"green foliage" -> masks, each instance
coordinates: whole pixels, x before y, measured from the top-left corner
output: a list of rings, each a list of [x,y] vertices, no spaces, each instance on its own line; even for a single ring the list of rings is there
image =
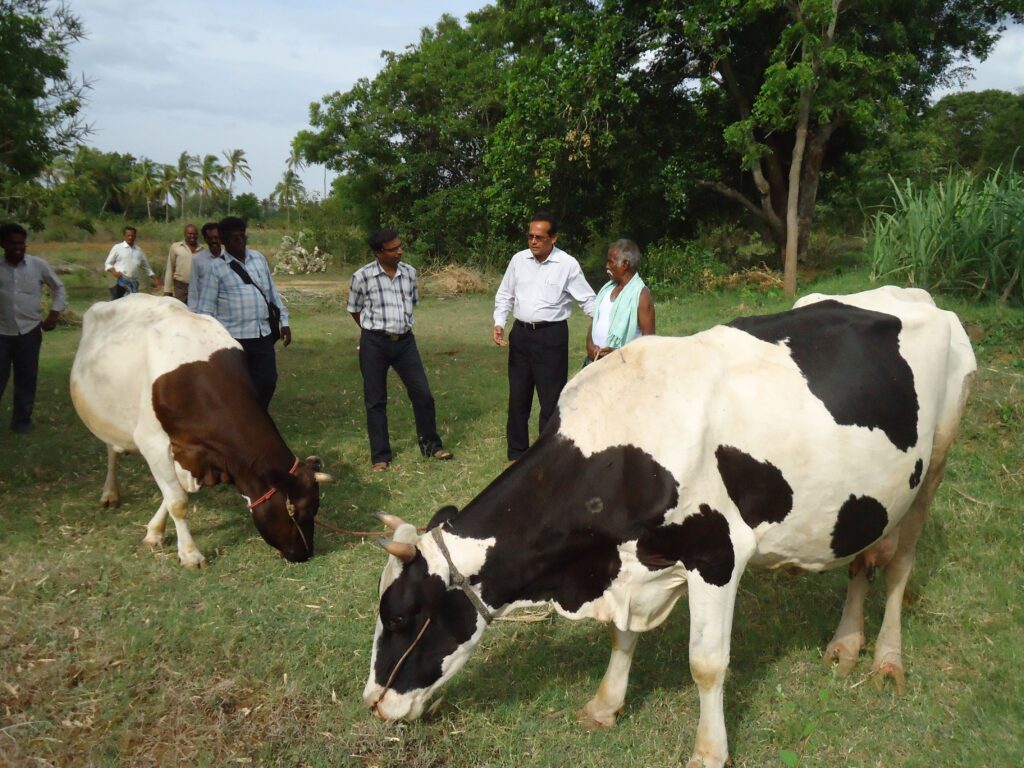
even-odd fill
[[[257,222],[263,219],[263,210],[258,199],[255,194],[246,192],[239,195],[234,198],[231,205],[232,212],[249,222]]]
[[[1020,301],[1024,296],[1024,172],[1011,170],[980,179],[967,171],[950,173],[947,179],[924,189],[916,188],[908,182],[903,186],[894,183],[893,210],[877,213],[871,221],[871,262],[873,280],[902,281],[930,290],[971,297]]]
[[[640,266],[640,272],[645,282],[658,294],[675,293],[679,291],[700,292],[714,289],[725,272],[721,252],[703,240],[689,241],[681,246],[669,241],[660,241],[648,247]]]
[[[81,22],[65,5],[53,6],[45,0],[0,0],[0,110],[0,199],[4,200],[7,213],[37,223],[41,219],[45,193],[35,180],[56,157],[68,152],[89,129],[79,118],[88,84],[73,77],[67,69],[71,46],[85,35]]]

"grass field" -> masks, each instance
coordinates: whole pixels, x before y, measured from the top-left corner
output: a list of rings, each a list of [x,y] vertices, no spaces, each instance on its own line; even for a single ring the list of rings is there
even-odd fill
[[[0,766],[660,766],[684,763],[692,747],[699,705],[687,664],[687,613],[684,600],[664,625],[641,638],[624,715],[614,729],[593,733],[579,730],[574,713],[593,695],[608,660],[611,632],[595,623],[558,619],[495,623],[467,667],[448,686],[435,716],[412,724],[386,724],[372,718],[359,699],[366,679],[383,554],[369,539],[317,533],[317,556],[307,564],[288,565],[260,540],[233,488],[219,487],[198,493],[192,531],[210,566],[199,573],[178,566],[172,532],[157,555],[140,546],[145,524],[160,502],[156,487],[139,456],[122,462],[122,507],[109,511],[98,507],[105,468],[105,449],[80,423],[69,403],[67,380],[80,330],[72,323],[46,336],[34,433],[22,438],[6,431],[10,395],[0,407]],[[948,303],[983,336],[976,345],[980,374],[921,546],[903,623],[908,686],[902,697],[867,680],[867,656],[850,678],[838,679],[819,657],[838,621],[846,584],[845,572],[799,576],[751,571],[745,578],[737,606],[730,673],[726,686],[726,716],[735,768],[783,765],[782,754],[804,766],[1018,766],[1024,763],[1024,623],[1022,619],[1024,428],[1024,321],[1019,310]],[[417,315],[417,335],[438,404],[439,428],[456,461],[435,463],[419,457],[405,393],[393,380],[390,419],[396,458],[391,473],[371,473],[356,356],[357,331],[340,298],[339,274],[319,283],[285,278],[296,342],[278,355],[281,379],[271,413],[297,455],[319,454],[339,482],[324,488],[321,517],[339,527],[377,531],[372,511],[385,510],[420,524],[446,502],[463,506],[504,467],[505,353],[490,342],[490,295],[443,298],[427,292]],[[687,334],[737,315],[785,309],[784,298],[747,291],[658,300],[659,332]],[[77,313],[105,295],[105,277],[92,269],[69,275]],[[844,292],[869,287],[860,272],[824,278],[802,289]],[[86,246],[52,245],[38,251],[52,260],[84,263],[94,256]],[[869,651],[882,614],[879,582],[868,604]],[[582,360],[586,327],[577,313],[572,323],[573,360]]]

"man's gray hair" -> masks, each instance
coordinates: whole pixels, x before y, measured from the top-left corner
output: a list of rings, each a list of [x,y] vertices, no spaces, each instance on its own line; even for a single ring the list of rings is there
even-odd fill
[[[628,239],[620,239],[611,243],[608,250],[615,253],[620,261],[625,261],[632,272],[636,273],[641,257],[640,250],[636,243]]]

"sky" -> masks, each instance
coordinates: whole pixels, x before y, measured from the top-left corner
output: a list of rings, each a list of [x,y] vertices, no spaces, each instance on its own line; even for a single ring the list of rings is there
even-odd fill
[[[102,150],[126,153],[174,165],[181,152],[222,155],[223,150],[244,149],[252,172],[252,184],[237,178],[234,193],[253,192],[260,198],[268,196],[282,176],[294,136],[308,125],[309,105],[334,91],[346,91],[361,77],[373,78],[382,65],[381,51],[401,51],[419,40],[421,28],[434,25],[445,12],[460,18],[486,5],[486,0],[184,0],[169,3],[146,0],[71,0],[71,7],[84,23],[88,37],[72,47],[71,70],[93,81],[84,115],[95,131],[86,142]],[[997,88],[1014,92],[1024,87],[1024,27],[1011,27],[987,61],[975,65],[975,77],[964,87],[968,90]],[[314,166],[301,171],[308,192],[324,194],[325,168]]]

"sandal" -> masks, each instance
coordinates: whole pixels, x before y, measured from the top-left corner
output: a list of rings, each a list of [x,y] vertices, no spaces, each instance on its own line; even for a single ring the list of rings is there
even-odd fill
[[[450,460],[453,458],[453,454],[446,449],[442,448],[436,450],[432,455],[433,458],[439,460]]]
[[[372,471],[377,472],[383,472],[389,470],[389,462],[382,461],[374,463],[372,467]]]

